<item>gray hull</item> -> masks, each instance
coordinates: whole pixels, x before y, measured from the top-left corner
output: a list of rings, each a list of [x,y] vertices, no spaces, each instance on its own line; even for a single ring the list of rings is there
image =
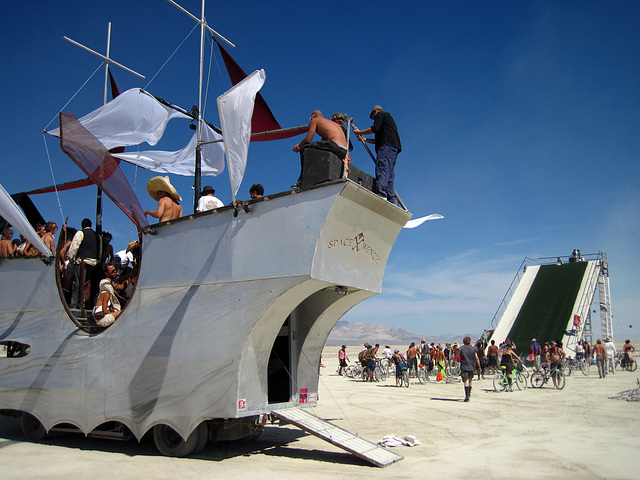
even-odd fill
[[[283,193],[251,204],[249,213],[230,209],[187,217],[155,227],[142,238],[142,261],[137,289],[125,311],[111,327],[95,335],[82,332],[72,323],[60,299],[55,280],[55,267],[36,259],[0,259],[0,340],[24,343],[32,347],[28,355],[17,358],[0,358],[0,408],[32,413],[47,430],[62,423],[71,423],[87,433],[107,421],[123,422],[138,439],[154,425],[167,424],[185,438],[204,420],[246,417],[317,401],[318,366],[323,345],[334,324],[354,305],[380,292],[384,270],[392,245],[410,215],[350,181],[339,181],[295,194]]]

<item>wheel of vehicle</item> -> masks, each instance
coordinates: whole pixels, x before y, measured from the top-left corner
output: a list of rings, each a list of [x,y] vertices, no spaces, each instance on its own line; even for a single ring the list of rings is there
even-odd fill
[[[586,361],[582,361],[580,364],[580,369],[584,376],[589,376],[589,363]]]
[[[555,386],[558,390],[562,390],[564,388],[565,384],[565,374],[561,371],[556,373],[556,379]]]
[[[388,371],[386,366],[379,365],[376,369],[378,373],[379,381],[386,381],[388,377]]]
[[[407,388],[409,387],[409,376],[407,371],[405,370],[404,369],[402,376],[404,383],[404,385],[403,386]]]
[[[153,435],[156,446],[159,452],[166,456],[175,457],[185,457],[193,453],[198,445],[199,437],[198,429],[194,430],[189,436],[186,441],[172,428],[163,424],[154,426],[153,431]]]
[[[460,375],[461,369],[460,364],[456,364],[456,365],[452,367],[451,371],[451,375],[453,376],[457,376]]]
[[[356,370],[356,367],[353,365],[349,365],[345,370],[345,375],[350,378],[353,378],[355,374]]]
[[[632,372],[636,371],[637,367],[637,363],[635,359],[634,358],[631,362],[627,362],[626,369],[631,372]]]
[[[26,438],[31,441],[40,441],[44,439],[47,435],[47,431],[39,420],[34,416],[24,411],[21,416],[21,425],[23,433]]]
[[[436,383],[437,379],[437,369],[433,368],[433,369],[429,371],[427,369],[426,374],[426,378],[427,382],[432,383]]]
[[[198,436],[196,446],[194,449],[193,454],[200,453],[205,447],[208,441],[209,437],[209,430],[208,426],[206,422],[202,422],[196,430]],[[252,435],[248,438],[252,439],[255,437]]]
[[[516,380],[516,385],[519,390],[525,390],[527,387],[527,380],[525,376],[524,376],[522,372],[517,372],[515,380]]]
[[[544,385],[545,381],[545,377],[543,373],[539,371],[535,371],[531,376],[531,386],[535,388],[540,388]]]
[[[421,385],[422,384],[426,384],[427,382],[427,373],[426,369],[423,368],[418,370],[418,379]]]
[[[369,381],[369,368],[367,367],[363,367],[361,375],[362,376],[362,380],[365,382]]]
[[[502,392],[506,389],[505,376],[501,373],[497,373],[493,378],[493,385],[496,392]]]

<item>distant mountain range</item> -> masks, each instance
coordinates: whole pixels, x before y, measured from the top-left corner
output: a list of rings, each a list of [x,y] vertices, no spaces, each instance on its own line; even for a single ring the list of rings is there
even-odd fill
[[[450,343],[457,342],[461,343],[464,336],[469,335],[474,343],[481,335],[468,333],[458,335],[453,334],[435,335],[423,335],[411,333],[403,329],[397,327],[393,327],[372,323],[351,323],[347,321],[341,320],[334,327],[327,340],[326,345],[362,345],[366,342],[373,344],[379,343],[381,345],[408,345],[412,342],[419,344],[422,338],[426,339],[428,343]]]

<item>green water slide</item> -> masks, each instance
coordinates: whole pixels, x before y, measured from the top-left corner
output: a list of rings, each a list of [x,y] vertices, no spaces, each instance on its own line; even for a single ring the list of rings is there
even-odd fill
[[[560,265],[542,265],[517,316],[508,336],[517,346],[518,355],[528,355],[531,339],[535,337],[541,345],[545,342],[553,340],[561,340],[574,313],[573,309],[589,262],[576,262]]]

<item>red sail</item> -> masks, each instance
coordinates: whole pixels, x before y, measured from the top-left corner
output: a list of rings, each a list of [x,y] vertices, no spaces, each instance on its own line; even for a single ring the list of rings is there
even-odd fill
[[[276,130],[281,130],[281,126],[277,121],[261,94],[259,92],[256,96],[254,111],[252,119],[252,134]],[[235,85],[245,79],[248,76],[216,39],[212,37],[218,45],[232,84]],[[297,129],[270,133],[265,135],[256,136],[251,138],[251,142],[260,141],[269,141],[290,138],[306,132],[309,127],[305,126]]]

